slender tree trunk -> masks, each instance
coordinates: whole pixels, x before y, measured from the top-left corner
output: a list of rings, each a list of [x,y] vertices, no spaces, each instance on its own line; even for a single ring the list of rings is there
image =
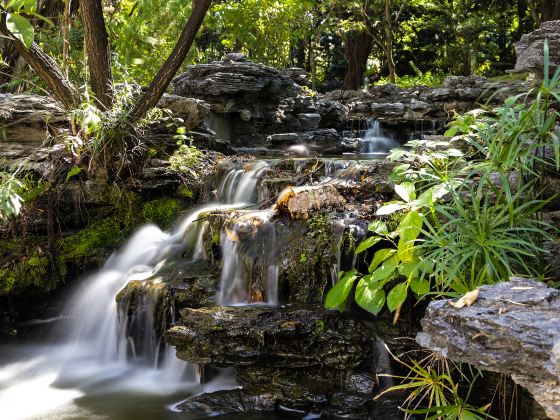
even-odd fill
[[[91,86],[100,107],[106,110],[110,109],[113,101],[113,78],[112,74],[109,42],[104,20],[101,0],[89,0],[80,2],[84,32],[84,36],[85,48],[87,52],[87,66],[89,70],[90,80]]]
[[[556,20],[560,19],[560,0],[543,0],[542,9],[542,22],[547,21]]]
[[[131,113],[131,119],[136,120],[143,118],[150,109],[156,106],[162,96],[185,59],[200,27],[211,4],[212,0],[196,0],[196,6],[193,10],[173,50],[154,78],[147,90],[137,101]]]
[[[344,52],[348,65],[344,81],[344,88],[354,90],[360,89],[363,83],[364,76],[367,69],[367,60],[372,49],[373,45],[373,38],[367,31],[349,31],[344,34]]]
[[[395,65],[393,55],[394,31],[392,15],[392,0],[385,0],[385,9],[386,31],[386,51],[387,64],[389,72],[389,78],[391,83],[396,83],[396,76]]]
[[[536,26],[539,27],[541,23],[541,18],[538,9],[537,0],[528,0],[528,4],[531,15],[534,21]]]
[[[0,33],[11,40],[12,44],[18,53],[23,56],[32,69],[40,76],[57,99],[64,105],[67,110],[73,109],[80,101],[80,97],[79,93],[72,83],[65,76],[56,63],[50,56],[43,52],[39,46],[34,42],[28,50],[18,39],[17,40],[5,26],[5,16],[1,16]]]
[[[70,11],[72,0],[65,0],[64,4],[63,23],[62,27],[63,49],[63,71],[66,77],[68,77],[68,68],[69,46],[69,38],[70,16]]]

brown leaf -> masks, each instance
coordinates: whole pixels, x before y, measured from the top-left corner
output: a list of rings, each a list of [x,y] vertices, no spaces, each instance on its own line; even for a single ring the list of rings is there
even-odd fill
[[[479,292],[478,288],[474,290],[469,292],[468,292],[463,296],[456,301],[454,302],[450,300],[448,302],[450,305],[454,307],[459,309],[465,306],[470,306],[477,300]]]

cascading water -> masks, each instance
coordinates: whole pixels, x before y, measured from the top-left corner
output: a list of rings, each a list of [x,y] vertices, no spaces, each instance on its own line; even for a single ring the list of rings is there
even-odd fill
[[[14,362],[0,371],[0,404],[3,420],[25,418],[90,417],[74,401],[85,396],[126,393],[168,396],[200,391],[198,368],[175,358],[174,349],[163,343],[162,333],[174,319],[174,310],[167,286],[157,274],[167,261],[186,257],[193,260],[203,258],[201,216],[205,213],[248,206],[256,201],[258,181],[267,167],[267,162],[258,161],[227,173],[218,191],[219,204],[211,204],[192,212],[180,222],[173,232],[164,232],[154,225],[148,225],[141,228],[131,237],[121,250],[110,257],[99,272],[84,281],[84,286],[73,295],[67,308],[68,318],[53,340],[65,343],[34,348],[26,363]],[[265,289],[268,303],[276,303],[274,265],[272,256],[265,256],[267,274],[262,278],[268,283]],[[224,303],[250,302],[246,297],[233,299],[224,298]],[[23,402],[22,398],[33,398],[33,404]],[[229,289],[225,281],[222,290]],[[210,384],[210,389],[216,389],[216,384]],[[268,232],[267,238],[274,237]]]
[[[221,236],[223,265],[218,303],[224,305],[231,305],[247,303],[266,303],[274,305],[278,304],[278,271],[275,252],[276,251],[275,228],[270,221],[274,213],[271,209],[262,211],[252,211],[241,216],[237,219],[231,229],[227,228]]]
[[[387,153],[392,149],[400,147],[399,143],[392,138],[384,134],[381,128],[380,122],[374,119],[367,119],[367,129],[362,140],[362,148],[361,153],[366,154],[382,154]]]

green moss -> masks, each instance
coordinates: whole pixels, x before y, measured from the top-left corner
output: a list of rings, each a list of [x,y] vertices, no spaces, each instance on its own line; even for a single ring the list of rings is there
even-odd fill
[[[28,288],[32,286],[38,287],[47,290],[51,290],[60,278],[54,278],[49,275],[49,262],[48,258],[37,254],[34,254],[29,257],[20,261],[12,269],[0,269],[0,293],[4,294],[17,292]]]
[[[314,330],[315,334],[319,335],[319,334],[323,333],[323,332],[325,328],[325,322],[322,320],[317,320],[314,324]]]
[[[107,256],[123,239],[128,232],[117,216],[112,218],[104,219],[93,222],[84,229],[73,235],[63,238],[58,241],[58,250],[61,261],[76,260],[96,261],[101,260]]]
[[[181,204],[179,200],[170,198],[162,198],[147,202],[144,204],[141,212],[141,216],[144,222],[154,223],[163,228],[168,227],[175,219],[181,207]]]
[[[282,227],[283,232],[279,236],[286,235],[282,243],[282,251],[286,257],[286,265],[281,275],[286,277],[282,281],[288,284],[288,298],[291,302],[312,303],[322,302],[330,277],[330,271],[336,260],[336,250],[332,236],[330,219],[328,215],[317,215],[304,222],[292,223],[288,226]]]
[[[180,186],[178,189],[178,194],[182,197],[186,198],[191,199],[194,197],[194,192],[190,189],[184,186]]]

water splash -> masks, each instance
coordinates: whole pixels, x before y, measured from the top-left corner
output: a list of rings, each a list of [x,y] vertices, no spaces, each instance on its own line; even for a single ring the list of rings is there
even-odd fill
[[[362,140],[362,148],[361,153],[372,154],[387,153],[392,149],[400,147],[400,144],[390,137],[384,134],[381,128],[380,122],[374,119],[367,119],[367,130]]]
[[[224,305],[231,305],[247,303],[266,303],[274,305],[278,304],[278,268],[276,264],[276,241],[275,226],[271,223],[271,219],[275,213],[272,209],[260,211],[252,211],[242,215],[235,220],[231,229],[227,227],[221,236],[221,241],[223,260],[223,267],[221,275],[220,292],[218,298],[218,303]]]

